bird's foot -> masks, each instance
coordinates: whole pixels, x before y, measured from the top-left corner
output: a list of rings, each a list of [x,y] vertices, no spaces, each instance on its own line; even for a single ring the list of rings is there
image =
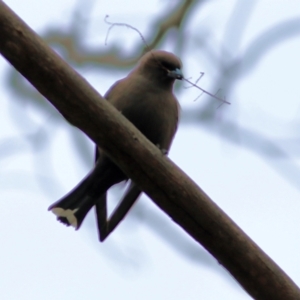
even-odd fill
[[[162,147],[158,144],[156,145],[159,149],[159,151],[160,149],[163,155],[168,155],[168,150],[166,149],[160,148]]]

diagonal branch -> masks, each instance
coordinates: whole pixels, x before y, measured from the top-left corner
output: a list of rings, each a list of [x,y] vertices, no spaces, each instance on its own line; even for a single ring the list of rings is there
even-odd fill
[[[173,163],[167,158],[112,106],[106,101],[75,71],[71,68],[53,51],[0,0],[0,53],[52,103],[68,121],[78,127],[90,137],[93,141],[101,146],[111,158],[115,162],[148,194],[159,207],[163,210],[190,235],[201,244],[235,277],[251,296],[257,299],[300,299],[300,291],[291,279],[212,201],[198,186]]]

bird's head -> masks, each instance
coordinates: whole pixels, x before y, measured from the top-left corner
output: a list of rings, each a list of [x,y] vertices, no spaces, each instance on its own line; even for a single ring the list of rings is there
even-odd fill
[[[153,50],[148,52],[142,57],[140,61],[137,69],[141,74],[162,87],[171,88],[173,87],[173,84],[176,79],[181,80],[183,79],[183,75],[181,70],[182,68],[182,64],[179,58],[173,54],[169,52],[160,50]]]

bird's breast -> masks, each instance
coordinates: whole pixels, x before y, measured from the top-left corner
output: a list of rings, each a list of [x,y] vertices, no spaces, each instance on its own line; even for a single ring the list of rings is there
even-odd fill
[[[127,78],[116,85],[111,91],[109,101],[153,143],[160,146],[162,148],[168,150],[174,135],[176,131],[178,119],[178,103],[172,91],[163,89],[161,87],[157,87],[152,83],[143,79],[132,80],[135,78]]]

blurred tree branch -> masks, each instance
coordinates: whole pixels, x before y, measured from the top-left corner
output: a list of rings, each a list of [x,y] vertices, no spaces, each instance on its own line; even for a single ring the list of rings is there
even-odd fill
[[[79,66],[84,65],[85,67],[91,65],[94,67],[98,65],[102,68],[106,66],[117,68],[125,68],[132,67],[143,54],[147,51],[144,44],[140,43],[134,48],[136,52],[131,54],[130,57],[124,57],[124,48],[119,44],[114,44],[105,48],[101,47],[91,51],[91,49],[84,46],[84,38],[79,34],[80,30],[73,30],[77,28],[76,24],[67,32],[63,33],[60,29],[54,29],[50,30],[43,36],[46,42],[51,46],[56,46],[63,47],[66,60]],[[193,6],[198,5],[205,1],[186,0],[178,1],[178,4],[171,10],[156,20],[150,27],[157,29],[151,33],[154,35],[144,38],[148,41],[152,41],[148,44],[150,49],[154,49],[161,41],[167,32],[172,28],[179,30],[184,19]]]
[[[217,57],[213,48],[209,47],[206,41],[212,38],[210,34],[203,39],[195,37],[201,45],[201,50],[219,70],[219,76],[211,90],[216,90],[221,87],[228,100],[230,97],[230,93],[238,79],[250,72],[261,58],[277,44],[283,41],[298,35],[300,31],[300,19],[296,18],[282,22],[267,30],[254,39],[241,54],[231,55],[232,51],[238,52],[238,45],[256,1],[252,1],[247,4],[238,3],[231,16],[224,35],[224,39],[230,47],[223,48],[223,57]],[[207,104],[198,109],[185,109],[182,113],[182,124],[193,123],[198,124],[215,134],[222,132],[221,138],[237,144],[241,143],[250,150],[265,158],[270,165],[296,188],[300,189],[299,182],[295,180],[295,174],[300,174],[300,168],[291,162],[292,156],[299,156],[299,151],[294,151],[294,146],[290,149],[286,146],[282,149],[281,144],[271,140],[250,129],[245,129],[231,122],[227,124],[227,121],[215,122],[216,107],[214,101],[207,101]],[[105,48],[101,47],[92,50],[84,44],[84,20],[88,19],[89,10],[81,7],[74,14],[74,19],[68,31],[64,32],[60,29],[50,29],[44,34],[44,38],[51,46],[63,49],[62,53],[65,59],[81,68],[89,66],[96,68],[125,68],[132,67],[144,51],[142,42],[134,48],[136,53],[130,53],[131,58],[125,57],[121,45],[115,44]],[[162,40],[171,28],[176,28],[177,32],[183,28],[184,21],[187,17],[190,11],[201,4],[206,2],[186,0],[177,2],[174,8],[155,20],[150,26],[155,29],[146,39],[149,43],[151,48],[155,48]],[[35,91],[31,88],[17,72],[9,70],[8,81],[16,100],[21,98],[23,102],[27,102],[41,113],[52,116],[51,127],[63,126],[64,122],[56,122],[62,120],[52,107]],[[88,151],[88,142],[81,137],[82,136],[74,131],[69,134],[73,137],[73,142],[81,147],[74,147],[80,154],[81,159],[85,159],[85,164],[89,165],[90,161],[82,151]],[[35,123],[28,116],[17,113],[13,106],[10,115],[17,125],[20,124],[21,131]],[[52,135],[43,138],[44,143],[50,143]],[[239,28],[239,33],[232,35],[232,28]],[[284,159],[286,163],[278,163],[274,158]],[[300,137],[296,135],[291,138],[297,141]],[[201,28],[197,35],[201,36]],[[182,44],[186,44],[183,39]],[[24,123],[29,123],[25,127]]]
[[[70,123],[80,127],[88,136],[103,148],[116,163],[152,197],[155,203],[167,213],[176,222],[216,257],[255,299],[300,299],[300,290],[281,269],[227,217],[202,191],[152,144],[140,133],[119,113],[112,107],[79,75],[65,63],[38,38],[4,3],[0,0],[0,52],[18,70],[57,108]]]
[[[180,40],[183,50],[187,42],[187,38],[195,40],[195,54],[198,48],[219,72],[219,78],[210,90],[216,90],[221,87],[226,91],[227,99],[230,99],[230,92],[238,79],[252,71],[259,61],[265,55],[276,45],[299,34],[300,29],[299,18],[284,21],[267,30],[254,38],[241,54],[237,49],[256,1],[244,2],[238,2],[229,19],[224,35],[224,45],[222,55],[218,56],[216,52],[219,46],[211,47],[212,33],[204,34],[202,27],[198,27],[190,35],[182,34],[187,22],[188,16],[197,9],[200,15],[200,7],[205,1],[179,1],[173,8],[148,25],[155,29],[146,38],[154,49],[162,42],[170,29],[175,28],[176,38]],[[4,160],[10,156],[27,153],[36,153],[33,157],[33,168],[35,172],[36,179],[45,194],[53,196],[53,190],[61,190],[61,185],[49,164],[41,164],[39,151],[47,151],[44,155],[50,157],[47,161],[51,161],[51,144],[57,130],[66,126],[66,122],[48,102],[14,69],[7,69],[7,82],[14,101],[10,101],[10,117],[19,128],[20,134],[15,137],[9,137],[0,141],[0,159]],[[223,120],[216,120],[216,107],[214,101],[208,100],[206,104],[198,108],[184,109],[181,116],[181,125],[195,124],[220,137],[234,144],[242,146],[252,151],[258,155],[293,186],[300,189],[300,169],[292,159],[300,156],[299,145],[300,136],[296,136],[286,139],[271,140],[252,129],[242,127],[231,121]],[[109,47],[99,47],[93,51],[85,45],[87,25],[92,6],[91,2],[84,1],[84,5],[77,7],[74,11],[73,17],[67,31],[62,30],[60,26],[47,30],[44,36],[45,40],[59,51],[64,58],[81,69],[91,66],[95,69],[124,68],[132,67],[143,52],[144,45],[140,43],[134,47],[134,53],[125,58],[121,45],[110,43]],[[79,160],[83,161],[88,169],[92,165],[90,141],[78,130],[71,128],[68,133],[74,145],[73,149]],[[198,255],[193,255],[196,248],[189,248],[185,240],[180,238],[170,225],[170,233],[173,229],[173,236],[169,233],[165,234],[163,239],[174,247],[188,258],[196,260],[202,253],[202,249],[198,249]],[[23,111],[29,108],[37,110],[39,115],[45,116],[46,122],[40,124],[33,120],[30,115]],[[157,215],[152,211],[148,213],[146,222],[157,234],[164,235],[155,228]],[[135,209],[130,215],[137,219]],[[160,220],[165,223],[164,228],[169,225],[166,220]],[[215,265],[211,265],[217,271],[221,270]],[[233,29],[238,27],[238,35]],[[40,175],[46,173],[49,178]],[[145,206],[145,202],[141,202],[140,206]],[[199,259],[200,264],[203,260]]]
[[[211,90],[215,90],[222,88],[223,93],[229,98],[234,87],[241,78],[246,75],[258,64],[259,60],[271,50],[274,46],[294,37],[299,36],[300,30],[300,19],[299,17],[283,21],[277,24],[273,27],[263,32],[252,41],[240,55],[237,47],[243,35],[245,27],[246,21],[250,17],[255,1],[245,4],[249,7],[245,7],[241,2],[237,4],[237,8],[233,12],[224,35],[224,40],[226,40],[226,49],[224,46],[221,59],[210,59],[215,64],[219,71],[218,78],[215,82]],[[300,169],[297,164],[293,162],[293,156],[299,156],[299,151],[294,151],[295,145],[290,143],[290,147],[286,144],[276,142],[269,139],[260,133],[236,124],[229,120],[223,120],[220,122],[215,122],[215,104],[211,101],[207,101],[204,107],[197,111],[193,109],[185,110],[182,117],[184,123],[201,123],[201,127],[215,134],[220,134],[219,136],[230,142],[244,147],[256,153],[261,157],[278,173],[292,185],[300,190]],[[202,46],[201,51],[207,54],[208,57],[215,58],[214,51],[211,47],[206,47],[205,41],[200,41]],[[232,36],[233,28],[239,28],[238,33]],[[296,135],[293,140],[299,140],[300,136]],[[285,160],[283,162],[277,159]],[[235,51],[237,54],[233,55]]]
[[[201,26],[190,35],[184,34],[180,37],[190,13],[200,8],[205,1],[179,1],[173,8],[149,24],[154,29],[146,39],[154,49],[163,40],[170,29],[175,28],[177,37],[181,42],[183,48],[187,42],[187,38],[195,40],[195,49],[200,49],[219,72],[219,78],[211,90],[222,88],[226,91],[227,99],[230,99],[230,92],[239,78],[249,73],[264,55],[268,53],[276,44],[299,35],[299,18],[284,21],[265,31],[255,38],[245,49],[241,55],[238,51],[238,46],[256,1],[252,1],[245,3],[238,2],[230,17],[225,31],[223,52],[221,57],[217,55],[216,51],[219,47],[211,47],[212,33],[204,34]],[[33,166],[36,178],[44,192],[51,195],[53,190],[61,190],[61,186],[50,165],[41,164],[38,155],[40,150],[48,152],[43,155],[51,158],[51,151],[49,146],[55,136],[54,132],[66,126],[66,122],[56,111],[18,72],[11,68],[7,72],[7,82],[14,101],[9,102],[10,116],[21,132],[18,136],[0,140],[0,159],[27,152],[34,153],[33,160]],[[293,162],[292,157],[299,157],[299,136],[294,136],[289,139],[271,140],[251,129],[242,127],[231,121],[223,120],[216,120],[216,107],[214,102],[210,100],[201,108],[186,109],[182,111],[181,125],[198,124],[211,133],[234,144],[242,146],[256,153],[277,172],[297,188],[300,189],[300,168]],[[85,45],[87,25],[92,7],[91,1],[84,1],[84,5],[80,5],[74,11],[73,17],[67,31],[63,31],[60,26],[47,30],[43,38],[52,46],[61,51],[61,55],[71,63],[82,69],[89,65],[99,69],[108,68],[132,67],[144,50],[142,42],[135,46],[135,52],[130,54],[131,59],[125,58],[121,45],[110,43],[110,47],[100,47],[92,51]],[[78,153],[78,159],[83,161],[88,168],[92,165],[90,141],[79,131],[73,129],[68,132],[74,144],[73,150]],[[38,110],[39,115],[45,116],[46,122],[39,124],[23,111],[29,107]],[[175,249],[181,251],[179,245],[186,242],[177,242],[178,236],[174,234],[169,236],[169,241]],[[45,178],[39,174],[47,174],[51,180],[51,186],[44,182]],[[155,230],[152,220],[157,217],[151,212],[147,212],[151,215],[149,225]],[[190,251],[185,251],[185,256],[190,257]],[[238,34],[233,32],[233,28],[238,28]],[[134,216],[134,210],[131,215]]]

